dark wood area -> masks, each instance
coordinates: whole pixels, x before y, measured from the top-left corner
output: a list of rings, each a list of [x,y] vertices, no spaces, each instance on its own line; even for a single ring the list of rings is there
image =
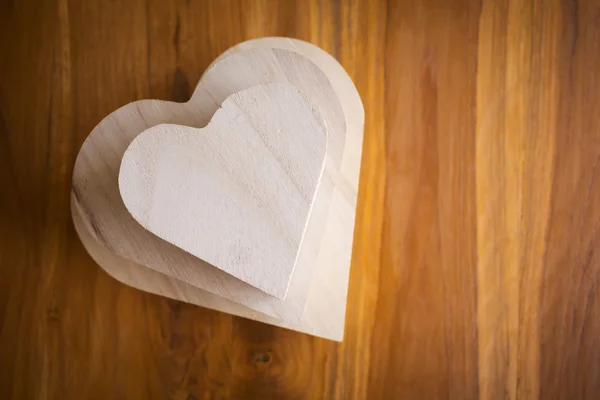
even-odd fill
[[[600,1],[403,1],[326,1],[0,0],[0,398],[5,399],[466,399],[600,399],[600,92]],[[84,138],[105,115],[128,102],[148,98],[186,101],[206,66],[225,49],[245,39],[272,35],[298,37],[323,47],[344,65],[360,91],[367,112],[363,160],[344,342],[339,344],[143,293],[116,282],[92,261],[77,238],[70,219],[69,194],[73,163]]]

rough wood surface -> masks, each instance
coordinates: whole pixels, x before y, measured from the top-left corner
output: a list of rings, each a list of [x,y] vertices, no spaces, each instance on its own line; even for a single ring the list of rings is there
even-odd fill
[[[255,86],[233,94],[225,99],[206,127],[198,129],[175,124],[162,124],[145,130],[133,140],[124,153],[119,172],[119,188],[124,204],[135,219],[150,232],[231,275],[281,300],[285,299],[323,171],[327,147],[327,132],[325,123],[314,103],[291,85],[272,84]],[[321,232],[326,226],[321,219]]]
[[[599,195],[597,174],[600,122],[600,30],[598,1],[368,1],[346,2],[300,1],[43,1],[0,1],[0,303],[0,394],[7,399],[131,398],[214,399],[337,399],[522,398],[597,399],[600,395],[600,328]],[[79,243],[70,221],[69,194],[72,168],[79,146],[98,121],[118,106],[140,98],[187,99],[202,72],[217,55],[240,40],[261,35],[290,35],[314,42],[337,56],[358,85],[366,108],[365,144],[345,337],[340,344],[146,294],[119,284],[96,266]]]

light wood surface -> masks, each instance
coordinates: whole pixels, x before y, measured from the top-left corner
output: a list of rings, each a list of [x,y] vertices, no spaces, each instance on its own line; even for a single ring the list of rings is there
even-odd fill
[[[285,299],[323,170],[327,148],[327,132],[325,123],[315,105],[292,85],[257,85],[227,97],[205,128],[199,129],[173,124],[162,124],[145,130],[132,141],[124,153],[119,172],[119,188],[124,204],[135,219],[149,231],[217,268],[279,299]],[[325,228],[321,220],[321,231]]]
[[[157,1],[18,1],[0,1],[0,272],[0,392],[2,399],[448,399],[597,399],[600,395],[600,336],[599,185],[596,166],[600,155],[599,3],[595,1],[352,1]],[[94,126],[117,107],[135,100],[154,98],[187,101],[205,68],[223,51],[242,40],[266,35],[287,35],[310,41],[333,53],[355,81],[365,105],[366,127],[344,341],[337,343],[145,293],[115,281],[90,258],[72,228],[69,208],[71,176],[77,151]]]
[[[121,282],[146,291],[195,304],[340,341],[343,336],[351,249],[364,119],[362,103],[351,80],[332,56],[313,45],[298,40],[270,38],[244,42],[229,50],[204,73],[189,102],[178,104],[144,100],[124,106],[103,120],[83,143],[74,167],[74,189],[72,193],[72,214],[74,225],[86,249],[98,264]],[[149,234],[135,222],[122,204],[117,185],[117,177],[120,160],[112,157],[110,162],[89,163],[86,148],[90,147],[90,154],[121,155],[134,137],[148,127],[167,122],[204,126],[226,97],[222,81],[230,82],[227,88],[233,93],[252,85],[271,81],[290,83],[317,101],[322,114],[328,123],[328,148],[325,172],[311,216],[297,265],[285,301],[276,301],[270,296],[194,258],[183,258],[188,255]],[[177,279],[153,269],[145,268],[168,254],[164,264],[174,257],[179,261],[175,273],[181,273],[184,267],[193,268],[195,278],[204,278],[204,287],[208,293],[189,283],[186,274]],[[107,223],[111,233],[122,232],[107,243],[107,235],[97,235],[98,220]],[[309,251],[321,241],[318,231],[324,217],[327,221],[319,252]],[[240,70],[252,63],[257,65],[260,69],[246,69],[245,80],[236,79]],[[142,263],[131,262],[107,249],[124,252]],[[298,52],[309,55],[311,60],[299,56]],[[98,218],[89,219],[91,214],[98,211]],[[344,145],[342,151],[334,150],[338,146]],[[333,196],[328,209],[328,196]],[[141,247],[145,248],[144,252],[134,251]],[[139,244],[124,245],[137,240]],[[334,91],[328,90],[327,80]],[[332,158],[336,153],[339,164]],[[283,65],[289,66],[284,74]],[[269,73],[261,73],[266,67]]]

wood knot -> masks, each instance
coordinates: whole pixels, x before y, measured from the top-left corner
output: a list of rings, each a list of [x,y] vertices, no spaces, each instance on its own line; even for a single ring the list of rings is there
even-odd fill
[[[270,352],[266,351],[252,351],[250,357],[250,362],[253,364],[268,364],[271,362],[272,358]]]
[[[60,321],[60,314],[59,310],[57,306],[54,306],[47,309],[47,317],[49,321],[54,321],[52,322]]]

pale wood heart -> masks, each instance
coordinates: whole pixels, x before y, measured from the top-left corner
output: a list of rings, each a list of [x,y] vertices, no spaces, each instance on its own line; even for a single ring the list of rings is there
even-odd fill
[[[74,166],[71,208],[74,227],[86,250],[105,272],[122,283],[157,295],[339,341],[343,337],[345,311],[363,133],[364,112],[358,92],[342,67],[331,55],[309,43],[290,38],[261,38],[240,43],[221,55],[207,70],[200,80],[190,101],[182,103],[154,100],[141,100],[126,105],[104,119],[95,127],[83,144]],[[152,234],[141,226],[125,208],[118,189],[118,174],[122,156],[132,140],[144,130],[162,123],[170,123],[201,127],[205,126],[227,96],[259,84],[274,82],[290,84],[308,95],[322,113],[328,128],[327,159],[322,179],[286,299],[282,301],[214,267]],[[214,103],[207,102],[205,98],[214,98]],[[245,79],[239,80],[240,70]]]
[[[233,53],[214,64],[201,78],[190,100],[184,104],[154,100],[142,100],[123,106],[102,120],[84,142],[76,160],[73,173],[72,206],[74,223],[82,240],[89,236],[96,242],[84,241],[86,248],[110,275],[129,285],[151,291],[158,288],[160,294],[190,302],[196,302],[205,294],[185,289],[187,284],[251,308],[251,318],[258,318],[256,311],[289,322],[299,321],[303,315],[309,292],[316,285],[311,278],[313,272],[320,273],[333,265],[339,266],[342,279],[325,277],[326,282],[344,282],[327,288],[328,295],[327,305],[335,303],[338,317],[343,315],[341,308],[345,302],[354,207],[346,208],[346,201],[355,201],[355,190],[349,190],[353,178],[340,174],[342,164],[351,167],[353,176],[358,176],[357,163],[342,163],[342,158],[352,160],[361,155],[354,143],[350,148],[354,151],[342,154],[346,146],[345,116],[362,121],[363,113],[360,102],[346,114],[342,108],[340,98],[351,99],[353,106],[358,97],[351,81],[334,59],[322,50],[319,61],[332,69],[333,82],[309,59],[293,51],[261,47]],[[121,161],[127,147],[142,132],[162,122],[204,128],[227,97],[242,90],[266,83],[283,83],[292,85],[314,101],[327,124],[327,152],[325,168],[286,299],[282,301],[215,267],[149,232],[134,219],[124,205],[118,187],[118,177]],[[297,40],[285,39],[286,43],[294,48],[315,46]],[[348,89],[338,95],[330,82],[344,83]],[[355,144],[362,136],[362,125],[356,127],[357,135],[349,136]],[[349,210],[341,220],[339,214],[341,210]],[[330,202],[335,205],[335,213],[330,213]],[[324,235],[330,238],[325,244],[320,241]],[[337,327],[344,318],[336,318]],[[343,259],[337,254],[348,254]],[[89,235],[81,234],[84,228]],[[253,43],[263,43],[263,38]],[[326,318],[328,324],[333,320]]]
[[[222,270],[280,299],[284,299],[290,282],[317,189],[323,172],[327,143],[325,122],[307,97],[290,85],[268,84],[247,89],[227,97],[206,128],[198,129],[184,126],[164,124],[148,129],[133,140],[123,155],[119,176],[119,189],[125,205],[134,218],[152,233]]]

